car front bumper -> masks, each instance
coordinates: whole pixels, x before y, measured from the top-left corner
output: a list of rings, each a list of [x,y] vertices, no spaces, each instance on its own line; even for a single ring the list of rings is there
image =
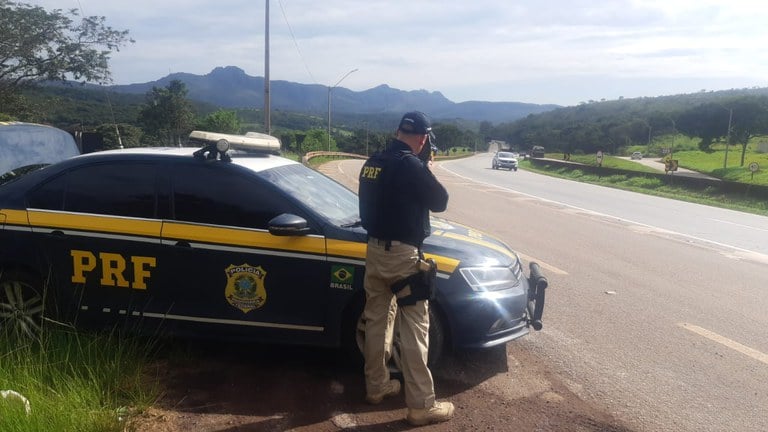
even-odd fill
[[[529,334],[531,325],[537,330],[541,329],[541,316],[544,304],[543,289],[538,299],[535,287],[540,284],[531,283],[528,278],[523,278],[518,286],[503,291],[485,292],[475,292],[457,280],[444,296],[438,296],[439,307],[446,316],[450,327],[453,348],[487,348],[505,343]],[[461,279],[460,275],[455,275],[456,279]]]
[[[498,167],[512,169],[517,168],[518,164],[516,162],[500,161],[496,163]]]

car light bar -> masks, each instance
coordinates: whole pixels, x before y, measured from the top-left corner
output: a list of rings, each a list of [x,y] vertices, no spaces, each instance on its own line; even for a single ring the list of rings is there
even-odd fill
[[[238,135],[218,133],[203,131],[192,131],[189,136],[189,143],[195,143],[205,145],[216,144],[223,140],[229,143],[230,148],[236,150],[276,153],[280,151],[280,143],[279,139],[270,135],[253,132],[249,132],[244,135]]]

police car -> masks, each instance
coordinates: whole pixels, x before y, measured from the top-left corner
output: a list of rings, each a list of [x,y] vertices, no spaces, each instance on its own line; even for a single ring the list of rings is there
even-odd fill
[[[279,156],[279,140],[266,135],[235,136],[196,131],[190,135],[190,143],[204,145],[198,148],[147,148],[106,151],[77,156],[13,179],[0,187],[0,327],[22,334],[36,334],[43,322],[70,323],[85,327],[122,326],[181,336],[195,336],[323,346],[356,345],[361,339],[366,233],[360,225],[357,194],[305,165]],[[445,348],[491,347],[514,339],[540,328],[546,280],[531,263],[531,284],[517,255],[500,241],[467,227],[435,218],[423,252],[438,264],[437,294],[431,308],[431,359],[434,363]]]

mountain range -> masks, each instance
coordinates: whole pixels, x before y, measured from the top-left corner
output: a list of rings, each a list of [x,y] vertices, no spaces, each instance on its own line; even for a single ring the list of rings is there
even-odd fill
[[[516,102],[494,102],[472,101],[456,103],[449,100],[439,92],[422,90],[404,91],[383,84],[368,90],[357,92],[341,87],[332,88],[331,97],[333,113],[376,114],[397,114],[416,109],[426,112],[435,119],[457,119],[497,123],[510,122],[527,116],[560,108],[558,105],[544,105]],[[196,75],[188,73],[173,73],[155,81],[135,84],[109,86],[110,90],[118,93],[145,94],[154,87],[167,87],[171,81],[178,80],[184,83],[188,91],[188,98],[230,109],[239,108],[249,108],[262,109],[264,105],[264,78],[247,75],[243,70],[236,66],[216,67],[207,75]],[[326,86],[317,84],[304,84],[278,80],[270,80],[270,109],[321,115],[327,115],[330,89]]]

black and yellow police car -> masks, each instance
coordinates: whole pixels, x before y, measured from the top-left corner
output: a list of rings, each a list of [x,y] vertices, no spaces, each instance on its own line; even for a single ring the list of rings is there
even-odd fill
[[[34,334],[44,322],[62,322],[85,326],[117,325],[157,330],[170,334],[323,346],[334,346],[359,340],[359,322],[364,300],[363,280],[366,234],[359,221],[357,194],[303,164],[279,156],[279,141],[267,135],[234,136],[195,131],[189,142],[206,144],[199,148],[144,148],[106,151],[77,156],[18,177],[0,186],[0,327],[17,332]],[[504,244],[480,232],[436,218],[423,252],[438,264],[437,297],[431,304],[432,324],[431,353],[434,361],[444,348],[491,347],[528,334],[529,327],[540,328],[545,281],[532,265],[535,281],[529,282],[518,256]]]

